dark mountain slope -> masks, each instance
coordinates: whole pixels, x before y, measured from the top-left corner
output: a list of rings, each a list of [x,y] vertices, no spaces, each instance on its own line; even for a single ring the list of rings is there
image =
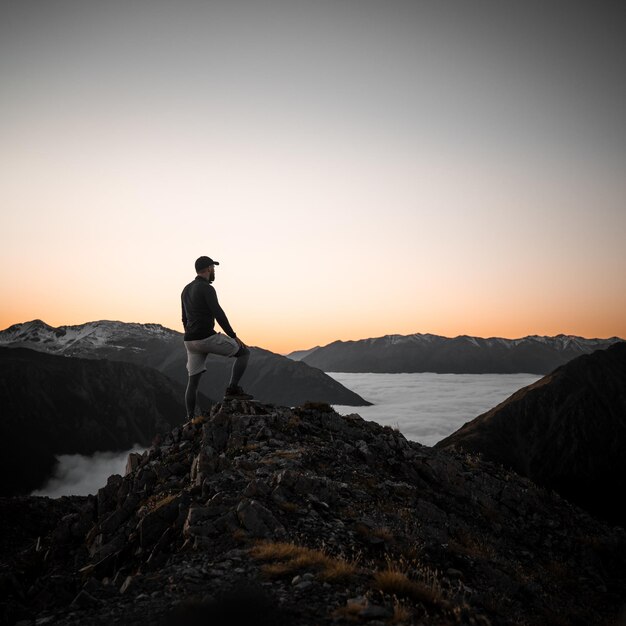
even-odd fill
[[[626,343],[622,342],[589,355],[582,356],[561,367],[532,385],[518,391],[501,404],[473,420],[436,445],[441,448],[452,447],[483,454],[485,458],[509,467],[539,484],[553,489],[596,514],[612,521],[625,525],[624,498],[626,490]]]
[[[273,626],[340,626],[344,624],[451,626],[541,626],[614,624],[626,598],[626,538],[623,531],[606,526],[558,496],[509,471],[464,455],[418,445],[390,428],[353,416],[340,416],[322,405],[292,409],[241,402],[216,405],[210,415],[184,424],[143,455],[131,455],[127,475],[111,477],[95,498],[85,499],[82,512],[76,499],[49,501],[50,517],[45,516],[40,499],[0,500],[3,533],[15,537],[22,548],[0,553],[0,579],[6,599],[0,621],[78,626],[168,624],[265,624]],[[32,516],[28,528],[13,531],[20,511]],[[49,517],[60,520],[51,532],[45,532]]]
[[[74,326],[51,327],[40,320],[14,325],[0,332],[0,345],[11,347],[24,347],[55,354],[86,358],[124,361],[154,368],[183,385],[187,383],[186,356],[182,334],[157,324],[142,324],[107,321],[100,321]],[[370,404],[358,395],[317,369],[265,350],[252,347],[250,362],[242,383],[256,398],[264,402],[293,405],[309,400],[354,406],[364,406]],[[200,391],[213,400],[221,399],[229,379],[233,360],[211,355],[207,361],[207,372],[200,382]]]
[[[604,339],[591,339],[562,335],[551,337],[528,336],[520,339],[484,338],[465,336],[450,338],[428,334],[394,335],[356,341],[338,341],[316,349],[301,359],[306,363],[327,372],[362,372],[391,373],[414,372],[453,373],[527,373],[544,374],[580,355],[604,348],[620,340],[616,338]]]
[[[169,432],[173,426],[184,421],[183,388],[155,370],[127,363],[62,357],[20,348],[0,348],[0,404],[2,412],[0,420],[0,494],[9,495],[28,492],[39,487],[50,475],[55,462],[55,455],[76,453],[91,454],[97,451],[124,451],[137,444],[148,447],[157,433]]]

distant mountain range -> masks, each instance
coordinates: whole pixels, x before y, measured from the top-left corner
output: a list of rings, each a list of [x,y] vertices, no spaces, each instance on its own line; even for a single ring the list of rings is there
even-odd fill
[[[0,332],[0,346],[21,347],[63,356],[124,361],[153,368],[185,386],[187,380],[186,357],[182,334],[157,324],[126,323],[115,321],[97,321],[79,325],[53,327],[39,320],[14,325]],[[366,406],[368,402],[318,369],[259,348],[251,348],[252,356],[241,384],[260,401],[291,406],[300,404],[308,400],[355,406]],[[211,356],[207,360],[207,373],[201,378],[200,391],[213,400],[221,399],[228,382],[232,360]]]
[[[604,339],[590,339],[562,334],[554,337],[529,336],[518,339],[482,338],[463,335],[453,338],[420,333],[409,335],[392,335],[355,341],[336,341],[325,346],[293,352],[287,356],[327,372],[415,373],[420,372],[471,374],[494,373],[521,373],[544,374],[580,355],[606,348],[622,339],[615,337]]]
[[[183,400],[184,388],[154,369],[124,362],[63,357],[21,348],[0,347],[0,405],[3,409],[0,424],[0,495],[12,495],[26,493],[40,487],[51,474],[58,454],[92,454],[97,451],[124,451],[136,445],[149,446],[157,434],[170,432],[173,427],[184,422],[186,416]]]
[[[626,524],[626,514],[623,501],[626,491],[626,344],[622,342],[589,355],[584,355],[562,366],[535,383],[518,391],[498,406],[467,423],[460,429],[437,444],[437,448],[459,448],[469,452],[482,454],[484,458],[513,469],[540,485],[553,489],[571,501],[614,523]]]

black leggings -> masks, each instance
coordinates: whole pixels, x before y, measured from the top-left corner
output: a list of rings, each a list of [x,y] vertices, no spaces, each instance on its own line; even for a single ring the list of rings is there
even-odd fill
[[[237,386],[247,367],[250,356],[250,350],[246,347],[240,347],[238,351],[234,356],[235,360],[232,369],[229,387]],[[194,415],[197,402],[197,396],[200,379],[204,371],[189,377],[185,397],[186,410],[188,419],[191,419]]]

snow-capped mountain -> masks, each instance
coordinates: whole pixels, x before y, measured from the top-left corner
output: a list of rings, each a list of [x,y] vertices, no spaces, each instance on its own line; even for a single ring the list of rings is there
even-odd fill
[[[315,349],[301,357],[303,362],[328,372],[369,372],[388,373],[411,372],[459,373],[525,373],[544,374],[580,355],[606,348],[622,339],[615,337],[604,339],[592,339],[562,334],[554,337],[533,335],[516,339],[507,339],[499,337],[482,338],[463,335],[453,338],[417,333],[409,335],[391,335],[354,341],[338,341]]]
[[[0,344],[9,347],[16,345],[41,351],[69,356],[92,356],[93,350],[130,350],[138,352],[144,351],[146,342],[152,340],[179,340],[181,334],[157,324],[124,323],[117,321],[100,320],[84,324],[53,327],[38,319],[32,321],[16,324],[0,332]]]
[[[21,347],[63,356],[124,361],[154,368],[179,383],[187,384],[186,354],[181,333],[157,324],[144,324],[102,320],[79,325],[52,327],[39,319],[14,325],[0,332],[0,346]],[[251,348],[252,359],[241,383],[260,401],[292,406],[311,400],[343,405],[362,406],[370,403],[317,369],[259,348]],[[232,361],[219,357],[209,356],[206,363],[207,373],[201,380],[200,391],[213,400],[221,398],[227,385]]]

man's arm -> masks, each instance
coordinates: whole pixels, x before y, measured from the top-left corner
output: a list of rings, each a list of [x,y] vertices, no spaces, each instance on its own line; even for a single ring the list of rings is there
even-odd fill
[[[206,291],[207,297],[207,302],[214,317],[226,334],[232,338],[236,338],[236,334],[232,328],[225,314],[218,301],[215,289],[209,285],[209,287]]]
[[[181,301],[182,317],[182,321],[183,327],[186,331],[187,322],[187,318],[185,310],[183,295],[184,295],[184,291],[182,295],[181,293]]]

